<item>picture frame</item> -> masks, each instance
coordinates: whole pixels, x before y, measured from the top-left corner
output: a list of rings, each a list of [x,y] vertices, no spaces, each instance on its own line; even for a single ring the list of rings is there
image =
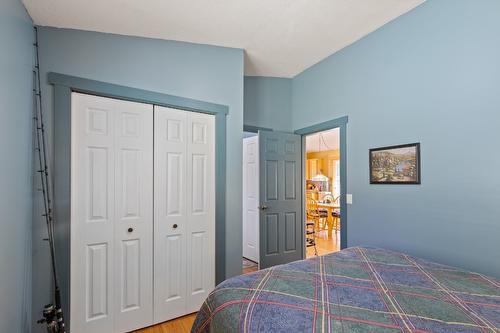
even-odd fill
[[[416,185],[421,184],[421,172],[420,149],[420,143],[405,144],[375,148],[369,149],[369,170],[370,184],[384,184],[407,185]]]

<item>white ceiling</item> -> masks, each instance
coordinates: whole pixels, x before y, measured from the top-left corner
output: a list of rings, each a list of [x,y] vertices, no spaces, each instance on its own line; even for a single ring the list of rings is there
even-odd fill
[[[306,136],[306,152],[315,152],[331,150],[335,150],[339,149],[340,137],[340,133],[338,128],[334,129],[317,133]]]
[[[156,38],[239,48],[246,50],[245,75],[287,77],[292,77],[333,53],[352,43],[397,17],[421,4],[425,0],[208,0],[22,0],[36,25],[41,25]]]

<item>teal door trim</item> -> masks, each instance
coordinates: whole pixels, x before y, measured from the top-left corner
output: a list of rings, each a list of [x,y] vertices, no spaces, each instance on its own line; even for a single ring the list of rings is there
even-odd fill
[[[305,135],[312,134],[318,132],[336,128],[338,127],[342,128],[343,127],[345,128],[348,122],[348,116],[345,116],[338,118],[320,123],[313,125],[300,129],[294,131],[295,134],[301,135]]]
[[[341,236],[341,249],[347,248],[347,234],[348,216],[346,200],[347,184],[347,144],[346,144],[348,116],[338,118],[310,126],[301,129],[295,130],[295,134],[303,135],[302,146],[302,150],[304,153],[303,164],[305,161],[305,136],[311,134],[335,128],[339,128],[340,132],[340,171],[341,193],[340,199],[341,215],[341,228],[340,232]],[[305,190],[303,181],[302,184],[302,189],[303,203],[302,207],[304,207],[305,195],[304,197]],[[303,166],[303,170],[305,170],[305,166]]]
[[[218,114],[228,114],[228,106],[224,105],[201,101],[193,99],[171,95],[119,85],[98,81],[51,72],[48,75],[48,82],[53,85],[69,87],[73,91],[91,94],[113,98],[162,106],[197,112],[217,115]]]
[[[55,118],[54,122],[55,148],[55,197],[56,219],[69,240],[69,227],[70,213],[69,200],[71,191],[70,186],[70,174],[71,106],[71,92],[77,92],[130,101],[151,104],[195,112],[210,114],[215,116],[216,138],[216,156],[215,160],[216,180],[215,216],[216,220],[216,283],[222,282],[226,277],[226,223],[225,219],[226,203],[226,116],[229,112],[228,106],[129,87],[51,72],[48,76],[48,83],[54,86],[54,106]],[[62,240],[60,253],[69,253],[69,241]],[[65,266],[61,271],[67,270],[69,272],[69,256],[65,255],[61,264]],[[69,273],[65,283],[69,286]]]
[[[262,127],[250,125],[245,125],[244,123],[243,127],[243,131],[246,132],[254,133],[258,133],[258,131],[273,131],[273,129],[269,128]]]

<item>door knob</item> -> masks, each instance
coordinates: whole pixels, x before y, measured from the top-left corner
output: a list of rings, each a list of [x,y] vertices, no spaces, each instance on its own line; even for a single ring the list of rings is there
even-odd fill
[[[127,231],[130,233],[133,232],[133,228],[129,227]]]
[[[179,226],[177,224],[173,224],[173,228],[175,229]]]
[[[267,210],[268,208],[269,207],[263,204],[257,208],[261,209],[259,210]]]

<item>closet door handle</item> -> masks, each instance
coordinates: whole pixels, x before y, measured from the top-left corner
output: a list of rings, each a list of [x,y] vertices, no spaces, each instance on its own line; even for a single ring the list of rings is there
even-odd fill
[[[175,229],[179,226],[177,224],[173,224],[172,228],[173,227]]]
[[[129,233],[133,232],[133,228],[129,227],[127,231],[129,232],[127,233]]]

